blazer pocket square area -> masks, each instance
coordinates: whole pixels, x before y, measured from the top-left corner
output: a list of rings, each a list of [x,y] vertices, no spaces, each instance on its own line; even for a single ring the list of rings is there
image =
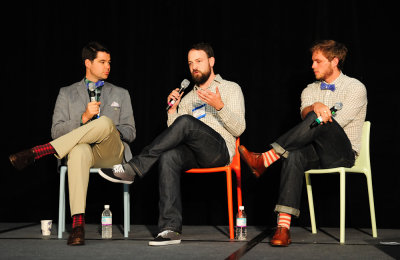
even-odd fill
[[[116,102],[114,101],[111,105],[111,107],[118,107],[119,109],[120,105]]]

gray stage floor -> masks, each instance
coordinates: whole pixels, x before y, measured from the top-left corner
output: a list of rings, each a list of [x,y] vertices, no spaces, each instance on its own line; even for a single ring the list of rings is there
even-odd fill
[[[0,223],[0,259],[86,259],[90,258],[99,259],[199,259],[205,260],[210,259],[400,259],[400,230],[390,229],[378,229],[378,238],[372,238],[370,229],[346,229],[346,244],[339,245],[339,228],[320,228],[317,234],[312,234],[309,228],[291,227],[292,243],[289,247],[283,248],[271,247],[268,242],[272,233],[271,228],[250,226],[248,232],[248,241],[230,241],[227,236],[227,226],[183,226],[183,232],[182,243],[178,245],[156,247],[148,246],[148,242],[157,230],[155,226],[132,225],[129,238],[124,238],[121,226],[113,225],[113,240],[102,240],[99,231],[99,225],[86,224],[86,245],[72,247],[66,245],[69,229],[64,233],[62,239],[57,239],[57,224],[53,225],[52,234],[49,239],[43,239],[40,233],[40,223]]]

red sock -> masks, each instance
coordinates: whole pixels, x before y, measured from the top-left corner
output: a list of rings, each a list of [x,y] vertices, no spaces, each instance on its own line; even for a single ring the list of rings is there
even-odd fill
[[[264,162],[264,165],[266,168],[279,159],[280,157],[279,155],[275,153],[274,149],[272,149],[264,153],[262,153]]]
[[[35,154],[35,159],[38,159],[46,155],[52,154],[56,153],[56,152],[53,146],[49,143],[46,144],[37,146],[36,146],[32,148],[34,150]]]
[[[291,219],[291,215],[286,213],[279,213],[278,222],[278,226],[286,227],[286,228],[290,229]]]
[[[77,226],[83,226],[85,225],[85,221],[84,214],[77,214],[72,216],[73,219],[72,228],[75,228]]]

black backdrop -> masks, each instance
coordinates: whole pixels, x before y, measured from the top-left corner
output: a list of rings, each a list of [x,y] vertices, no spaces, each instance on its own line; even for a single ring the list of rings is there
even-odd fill
[[[239,83],[245,95],[247,128],[240,140],[251,150],[263,152],[268,143],[299,121],[300,93],[306,85],[314,80],[308,48],[315,39],[331,38],[345,43],[350,51],[343,72],[362,81],[367,87],[369,101],[367,119],[371,121],[371,154],[375,200],[378,228],[400,227],[398,221],[384,221],[387,214],[399,213],[399,193],[400,177],[397,165],[399,154],[396,143],[399,130],[397,119],[399,111],[396,105],[398,89],[395,76],[399,72],[395,35],[400,30],[394,25],[396,8],[381,1],[246,1],[235,4],[231,1],[110,1],[82,2],[12,4],[3,9],[2,51],[6,58],[2,60],[3,84],[2,88],[3,134],[1,150],[0,222],[36,221],[46,218],[57,219],[59,181],[55,158],[47,157],[38,161],[35,166],[19,172],[10,167],[7,157],[11,153],[50,141],[50,132],[52,113],[59,88],[81,80],[84,75],[84,68],[80,58],[81,49],[90,39],[104,42],[112,52],[112,68],[109,81],[130,90],[137,129],[137,138],[131,146],[135,155],[166,127],[166,96],[185,78],[190,78],[187,63],[187,49],[191,44],[201,41],[211,42],[216,54],[215,71],[227,79]],[[205,175],[185,174],[182,179],[184,225],[227,225],[226,190],[224,173]],[[278,192],[280,163],[275,163],[261,179],[255,179],[244,164],[242,172],[243,200],[250,225],[274,226],[276,220],[273,211]],[[131,185],[132,224],[156,224],[158,217],[158,186],[157,166],[149,174]],[[109,183],[93,173],[90,180],[87,202],[87,223],[99,223],[103,204],[111,204],[115,223],[122,223],[122,185]],[[339,176],[313,176],[317,223],[321,226],[339,226]],[[347,179],[347,225],[354,227],[370,227],[370,221],[365,177],[351,174]],[[308,205],[304,188],[300,218],[294,220],[294,225],[309,225]]]

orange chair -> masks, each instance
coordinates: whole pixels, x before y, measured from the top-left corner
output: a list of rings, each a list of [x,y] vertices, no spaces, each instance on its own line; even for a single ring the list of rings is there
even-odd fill
[[[232,168],[236,174],[237,186],[237,193],[238,209],[242,204],[241,180],[240,155],[238,151],[238,148],[240,144],[240,138],[237,138],[236,143],[235,154],[230,165],[225,166],[221,167],[209,168],[196,168],[185,171],[188,173],[205,173],[222,172],[226,172],[227,184],[228,209],[229,221],[229,229],[230,239],[234,239],[234,221],[232,193]]]

